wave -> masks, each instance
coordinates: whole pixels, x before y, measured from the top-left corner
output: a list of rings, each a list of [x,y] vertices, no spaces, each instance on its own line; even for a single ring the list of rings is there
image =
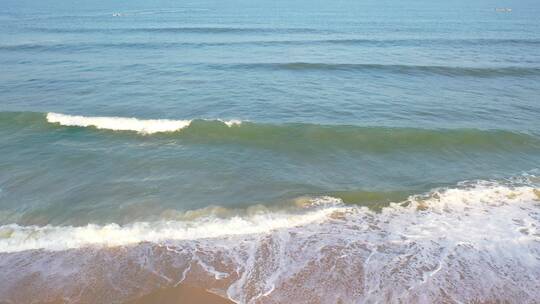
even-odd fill
[[[105,129],[117,131],[134,131],[143,134],[151,134],[163,132],[175,132],[187,127],[191,124],[192,120],[179,120],[157,119],[148,119],[146,120],[134,118],[114,117],[92,117],[69,115],[54,113],[47,113],[46,118],[49,123],[57,123],[64,126],[91,127],[94,127],[98,129]],[[238,125],[242,122],[238,120],[218,120],[228,126]]]
[[[318,28],[286,27],[251,27],[211,26],[181,26],[179,27],[167,27],[93,28],[84,27],[82,28],[60,28],[40,27],[28,28],[29,31],[57,34],[67,33],[72,34],[86,34],[90,33],[111,34],[142,33],[154,33],[152,34],[164,33],[227,34],[263,34],[267,33],[284,34],[333,34],[339,37],[340,31]],[[323,37],[316,39],[295,39],[271,41],[266,41],[236,42],[232,41],[216,44],[221,45],[241,43],[262,43],[307,44],[340,44],[390,46],[403,45],[407,46],[410,45],[418,46],[425,45],[459,45],[476,46],[507,45],[511,46],[520,45],[540,45],[540,39],[530,38],[415,38],[405,38],[397,39],[389,38],[385,39],[377,38],[376,39],[363,37],[357,38],[347,33],[339,38],[330,38]],[[211,42],[207,45],[213,45]]]
[[[488,78],[492,77],[513,76],[525,76],[540,75],[540,67],[519,67],[515,66],[501,67],[471,67],[449,66],[435,66],[413,65],[390,64],[336,63],[320,63],[298,62],[292,62],[290,63],[257,63],[241,64],[219,65],[210,65],[210,67],[217,69],[250,69],[284,70],[291,71],[346,71],[357,72],[361,71],[386,72],[390,73],[411,75],[428,74],[446,76],[459,76],[482,77]]]
[[[426,38],[418,39],[360,39],[354,38],[348,39],[345,38],[341,39],[333,39],[311,40],[316,43],[319,42],[333,44],[373,45],[380,46],[415,46],[450,45],[484,46],[497,45],[540,45],[540,39],[524,39],[486,38],[474,39],[476,38],[466,39],[453,39],[449,38],[433,39],[424,39]]]
[[[239,303],[281,303],[287,300],[298,303],[374,302],[383,298],[388,303],[408,302],[421,303],[446,302],[504,302],[535,303],[540,295],[536,279],[540,271],[540,212],[540,192],[537,176],[527,176],[521,180],[464,182],[449,188],[436,189],[424,194],[413,195],[404,201],[392,203],[378,212],[363,207],[346,205],[336,198],[326,197],[316,198],[292,211],[260,212],[249,215],[220,218],[210,215],[187,221],[170,221],[135,223],[123,226],[112,224],[103,226],[91,225],[81,227],[4,225],[0,229],[0,276],[5,284],[0,284],[0,299],[24,304],[39,294],[41,299],[62,299],[68,303],[91,302],[121,302],[159,287],[192,284],[209,288]],[[21,286],[31,287],[32,293],[17,293]]]
[[[300,39],[258,40],[249,40],[204,42],[167,42],[163,41],[153,42],[103,42],[85,43],[81,42],[75,43],[28,43],[4,45],[0,45],[0,51],[37,51],[41,52],[70,51],[82,51],[98,49],[163,49],[189,47],[193,47],[197,48],[204,47],[248,46],[271,46],[294,45],[302,46],[307,45],[341,45],[375,47],[383,47],[436,45],[475,46],[493,46],[506,45],[513,46],[520,45],[531,46],[540,45],[540,40],[534,39],[374,39],[338,38],[336,39]]]
[[[209,119],[187,119],[183,120],[80,116],[55,113],[7,112],[0,112],[0,124],[4,130],[14,130],[11,132],[65,132],[72,128],[82,128],[86,132],[92,132],[97,129],[111,132],[103,136],[113,136],[117,132],[127,132],[166,139],[175,138],[185,143],[206,144],[226,143],[268,149],[294,151],[323,151],[331,149],[340,149],[350,151],[379,152],[400,151],[506,151],[538,151],[540,147],[540,139],[537,134],[528,134],[502,130],[456,129],[429,129],[357,126],[351,125],[324,125],[305,123],[284,123],[280,124],[260,123],[239,120]]]
[[[21,226],[14,224],[0,226],[0,252],[15,252],[36,249],[63,250],[88,246],[122,246],[144,242],[159,243],[178,240],[190,240],[216,238],[237,235],[262,234],[281,229],[286,229],[323,222],[337,218],[366,217],[382,218],[414,214],[417,219],[432,213],[438,216],[445,213],[450,217],[460,214],[467,216],[481,216],[482,212],[491,213],[493,208],[508,206],[501,209],[534,209],[540,207],[540,189],[530,183],[512,184],[489,181],[462,182],[455,188],[440,188],[424,194],[411,195],[403,201],[392,202],[378,212],[371,210],[364,206],[345,204],[342,199],[330,196],[312,197],[301,197],[292,201],[292,206],[273,210],[262,206],[243,214],[220,207],[212,207],[184,212],[173,216],[176,220],[167,220],[155,222],[139,222],[122,226],[115,223],[101,226],[93,224],[78,227],[68,226]],[[540,241],[540,232],[533,226],[528,225],[526,229],[532,229],[527,234]]]
[[[281,212],[275,212],[271,213],[261,212],[248,217],[237,216],[227,219],[216,217],[206,217],[204,210],[186,212],[187,214],[202,213],[202,216],[191,221],[140,222],[124,226],[113,224],[101,226],[91,224],[83,227],[49,226],[20,226],[15,224],[11,225],[0,226],[0,252],[14,252],[34,249],[63,250],[91,245],[106,246],[120,246],[134,244],[141,242],[152,242],[156,243],[174,240],[190,240],[239,235],[263,233],[276,229],[282,229],[324,220],[330,214],[337,209],[340,202],[336,199],[328,197],[315,198],[310,204],[317,206],[323,205],[328,206],[337,205],[333,207],[324,208],[300,214]],[[213,211],[208,214],[215,214]]]
[[[327,33],[330,31],[321,29],[309,28],[295,28],[297,27],[287,28],[251,27],[230,27],[224,26],[220,27],[214,26],[206,27],[202,26],[188,26],[184,27],[159,27],[115,28],[30,28],[30,30],[38,32],[57,33],[187,33],[204,34],[237,33],[235,34],[244,33]]]

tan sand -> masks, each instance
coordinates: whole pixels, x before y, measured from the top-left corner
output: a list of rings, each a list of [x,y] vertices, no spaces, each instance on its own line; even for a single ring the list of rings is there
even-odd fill
[[[153,304],[157,303],[164,304],[197,304],[201,303],[208,304],[234,304],[235,302],[217,295],[206,290],[205,289],[189,285],[182,284],[176,287],[160,289],[149,294],[123,304]]]
[[[129,301],[122,304],[236,304],[235,302],[210,292],[202,288],[184,284],[174,287],[159,289],[151,293]],[[61,300],[54,301],[42,302],[39,304],[63,304],[67,302]]]

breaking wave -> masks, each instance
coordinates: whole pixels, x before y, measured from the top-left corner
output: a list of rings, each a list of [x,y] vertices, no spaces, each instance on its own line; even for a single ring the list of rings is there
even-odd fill
[[[105,129],[117,131],[135,131],[142,134],[150,134],[164,132],[175,132],[187,127],[191,124],[192,120],[148,119],[146,120],[134,118],[114,117],[91,117],[61,114],[57,113],[47,113],[46,117],[48,122],[55,123],[66,126],[89,127],[94,127],[100,129]],[[240,124],[242,123],[238,120],[232,120],[228,121],[224,120],[218,120],[229,126]]]
[[[243,217],[219,218],[210,215],[188,221],[171,221],[117,225],[75,227],[47,226],[43,227],[7,225],[0,228],[0,273],[4,283],[0,285],[1,300],[24,303],[34,295],[46,300],[62,299],[67,302],[119,302],[141,295],[157,288],[184,283],[203,286],[240,303],[280,303],[288,300],[297,303],[339,303],[384,301],[391,303],[405,302],[426,303],[499,302],[534,303],[539,298],[538,279],[540,272],[540,194],[537,177],[529,176],[521,180],[463,182],[454,187],[437,189],[425,194],[413,195],[404,201],[392,203],[377,213],[364,207],[343,204],[338,198],[324,197],[311,199],[288,211],[262,212]],[[20,292],[21,283],[31,292]]]
[[[457,129],[442,129],[394,128],[380,126],[324,125],[305,123],[283,123],[279,124],[261,123],[240,120],[204,119],[173,120],[169,119],[148,119],[117,117],[99,117],[61,114],[57,113],[0,112],[0,127],[7,132],[65,132],[72,128],[84,128],[86,133],[98,129],[112,132],[102,136],[113,136],[117,132],[133,132],[147,136],[156,136],[156,140],[173,138],[180,140],[184,143],[207,144],[223,143],[292,152],[297,151],[305,151],[320,152],[332,149],[369,152],[408,151],[424,151],[458,153],[465,151],[533,152],[540,151],[540,137],[534,133],[527,134],[503,130]]]
[[[448,215],[450,220],[452,216],[475,217],[501,209],[519,209],[540,207],[540,190],[530,185],[511,186],[492,182],[482,181],[470,185],[464,184],[457,188],[439,189],[426,194],[411,196],[404,201],[391,203],[379,213],[360,206],[345,205],[341,198],[325,196],[311,198],[303,197],[294,200],[294,209],[288,208],[272,211],[264,208],[248,214],[225,217],[215,216],[219,210],[209,208],[193,211],[188,211],[189,215],[181,216],[182,220],[170,220],[154,222],[139,222],[123,226],[114,223],[102,226],[91,224],[79,227],[67,226],[20,226],[16,224],[0,226],[0,252],[11,252],[35,249],[62,250],[94,245],[103,246],[119,246],[135,244],[141,242],[160,242],[174,240],[189,240],[221,237],[225,236],[267,233],[277,229],[286,229],[331,219],[338,213],[348,214],[352,218],[369,216],[373,219],[391,217],[400,217],[407,213],[419,219]],[[532,221],[519,231],[526,235],[540,237],[540,232]],[[441,221],[439,229],[444,226]],[[488,222],[494,219],[485,218]]]
[[[327,197],[321,197],[310,202],[311,206],[325,205],[329,208],[321,208],[304,213],[271,212],[260,212],[247,217],[236,216],[226,219],[212,216],[212,210],[203,209],[186,213],[201,213],[202,217],[189,221],[139,222],[124,226],[116,224],[110,224],[102,226],[91,224],[82,227],[64,226],[20,226],[16,224],[0,226],[0,252],[14,252],[34,249],[63,250],[95,245],[100,246],[119,246],[130,245],[142,242],[160,242],[180,240],[190,240],[247,234],[264,233],[277,229],[282,229],[324,220],[330,214],[338,209],[341,203],[338,199]],[[210,210],[208,216],[203,215]],[[182,216],[186,218],[190,216]]]

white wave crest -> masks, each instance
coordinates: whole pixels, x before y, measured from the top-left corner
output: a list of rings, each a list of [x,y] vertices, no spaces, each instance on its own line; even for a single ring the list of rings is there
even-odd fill
[[[230,120],[226,120],[218,119],[217,120],[223,123],[229,127],[241,125],[243,123],[241,122],[243,121],[234,119]]]
[[[142,242],[151,242],[158,243],[166,241],[214,238],[236,235],[257,234],[266,233],[276,229],[289,228],[323,220],[330,214],[340,208],[340,200],[332,198],[323,198],[328,204],[328,208],[318,209],[299,214],[283,212],[262,212],[245,217],[237,216],[225,219],[208,216],[192,221],[176,221],[138,222],[123,226],[114,223],[102,226],[93,224],[78,227],[68,226],[21,226],[14,224],[0,226],[0,252],[14,252],[35,249],[44,249],[54,251],[84,247],[89,245],[98,246],[120,246],[134,244]],[[327,202],[332,200],[332,206]]]
[[[76,115],[68,115],[59,113],[49,112],[46,116],[48,123],[57,123],[65,126],[94,127],[100,129],[104,129],[118,131],[134,131],[143,134],[151,134],[165,132],[174,132],[189,127],[193,120],[181,120],[159,119],[142,119],[123,117],[91,117]],[[229,127],[238,126],[242,124],[241,120],[232,119],[232,120],[217,119],[214,121],[218,121]]]
[[[152,119],[144,120],[135,118],[113,117],[90,117],[52,113],[52,112],[47,114],[47,121],[51,123],[57,123],[65,126],[94,127],[101,129],[124,131],[135,131],[144,134],[150,134],[162,132],[172,132],[177,131],[189,126],[191,124],[191,120],[179,120],[157,119]]]
[[[439,224],[433,223],[433,229],[447,229],[443,223],[461,218],[455,225],[463,226],[464,219],[470,220],[473,213],[476,220],[480,220],[483,214],[497,212],[491,208],[505,206],[508,210],[515,211],[523,205],[537,202],[540,198],[540,190],[529,186],[513,187],[480,183],[471,188],[457,188],[434,191],[424,196],[420,195],[412,196],[405,202],[391,204],[383,209],[381,213],[374,213],[363,207],[345,206],[339,198],[323,197],[309,199],[309,204],[302,204],[297,211],[284,210],[272,212],[268,210],[249,215],[238,215],[228,218],[215,218],[212,213],[192,220],[172,220],[153,222],[138,222],[122,226],[114,223],[102,226],[93,224],[78,227],[68,226],[21,226],[14,224],[0,226],[0,252],[14,252],[35,249],[62,250],[94,245],[103,246],[119,246],[147,242],[159,243],[169,240],[188,240],[210,238],[216,238],[233,235],[262,234],[278,229],[295,227],[328,220],[337,213],[348,213],[352,212],[358,216],[349,218],[351,220],[362,218],[367,214],[378,221],[388,217],[396,221],[400,218],[399,229],[408,229],[409,233],[414,231],[421,235],[427,230],[417,232],[415,226],[406,221],[415,218],[419,222],[432,218],[439,217]],[[529,235],[539,235],[535,227],[527,227]],[[485,224],[489,223],[500,217],[499,215],[486,219]],[[503,234],[504,229],[497,228],[498,233]],[[472,231],[476,227],[463,227]],[[424,216],[418,212],[428,212]]]

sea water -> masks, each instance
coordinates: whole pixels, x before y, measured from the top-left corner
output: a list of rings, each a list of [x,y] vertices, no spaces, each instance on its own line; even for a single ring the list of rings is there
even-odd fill
[[[60,299],[73,303],[122,302],[157,288],[182,283],[198,284],[242,303],[305,303],[510,301],[535,303],[540,296],[540,88],[540,5],[535,1],[237,1],[25,1],[2,0],[0,14],[0,301],[19,303]]]

